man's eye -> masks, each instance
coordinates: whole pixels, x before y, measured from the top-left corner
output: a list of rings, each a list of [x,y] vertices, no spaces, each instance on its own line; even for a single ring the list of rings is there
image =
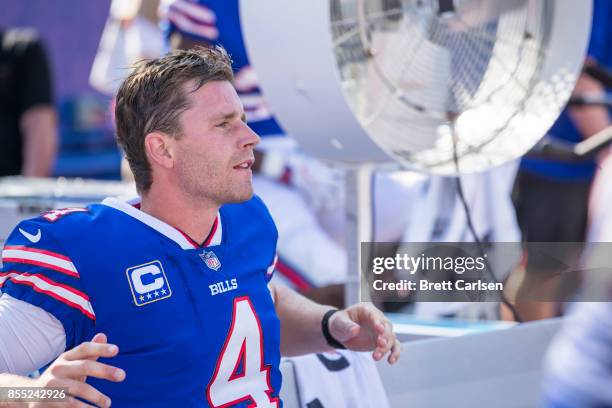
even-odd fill
[[[225,122],[220,123],[216,126],[222,128],[227,128],[229,126],[229,122],[225,121]]]

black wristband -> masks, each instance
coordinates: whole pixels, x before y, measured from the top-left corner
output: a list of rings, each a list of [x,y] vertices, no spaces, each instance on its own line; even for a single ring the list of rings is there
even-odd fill
[[[332,336],[329,330],[329,320],[333,314],[339,311],[338,309],[331,309],[324,314],[321,323],[321,327],[323,335],[328,345],[336,349],[346,349],[346,347]]]

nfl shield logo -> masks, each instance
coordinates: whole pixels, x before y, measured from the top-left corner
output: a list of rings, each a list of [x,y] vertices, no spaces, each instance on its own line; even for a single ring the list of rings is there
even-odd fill
[[[206,265],[209,268],[215,271],[217,271],[221,266],[221,264],[215,253],[211,251],[209,252],[204,251],[199,255]]]

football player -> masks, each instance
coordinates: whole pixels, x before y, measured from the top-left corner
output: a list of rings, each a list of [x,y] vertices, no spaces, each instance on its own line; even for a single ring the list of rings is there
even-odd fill
[[[19,224],[6,242],[2,257],[0,312],[0,373],[0,386],[28,386],[66,388],[70,395],[69,406],[108,405],[130,407],[221,406],[279,407],[280,378],[280,354],[293,355],[343,348],[373,352],[374,360],[398,361],[401,347],[384,315],[369,304],[356,304],[341,311],[311,302],[287,288],[268,285],[275,263],[277,230],[263,202],[253,194],[252,179],[253,149],[260,139],[246,124],[243,106],[234,88],[229,55],[220,47],[173,52],[159,59],[141,62],[123,83],[116,98],[117,136],[134,174],[140,197],[129,201],[111,199],[83,208],[58,209]],[[15,377],[51,363],[39,379]]]

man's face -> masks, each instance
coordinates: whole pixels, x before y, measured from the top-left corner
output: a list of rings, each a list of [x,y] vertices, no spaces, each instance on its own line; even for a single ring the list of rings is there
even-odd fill
[[[196,91],[188,94],[192,107],[182,113],[179,119],[182,132],[175,144],[175,167],[177,179],[183,191],[194,198],[209,200],[220,206],[225,203],[242,202],[251,198],[253,194],[251,167],[254,161],[253,147],[261,140],[246,124],[242,105],[232,84],[226,81],[208,82]]]

